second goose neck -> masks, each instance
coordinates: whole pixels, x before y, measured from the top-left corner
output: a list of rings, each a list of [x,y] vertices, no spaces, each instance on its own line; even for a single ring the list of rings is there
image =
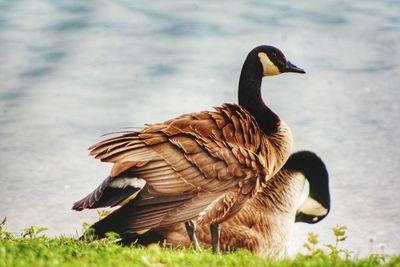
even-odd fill
[[[267,107],[262,98],[261,92],[262,76],[263,78],[261,65],[257,62],[252,61],[248,58],[245,62],[242,69],[240,77],[239,86],[239,104],[249,112],[254,117],[262,131],[267,135],[275,133],[277,130],[279,122],[279,118],[272,110]]]

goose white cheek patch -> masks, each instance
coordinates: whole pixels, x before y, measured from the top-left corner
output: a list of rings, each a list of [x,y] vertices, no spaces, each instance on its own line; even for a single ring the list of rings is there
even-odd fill
[[[259,57],[263,67],[263,72],[264,76],[272,76],[280,74],[280,72],[276,65],[270,60],[266,53],[260,52],[259,54],[258,52],[258,57]]]
[[[316,216],[322,216],[327,214],[328,210],[325,208],[318,202],[314,199],[310,197],[308,197],[301,206],[298,210],[300,212],[304,214]]]

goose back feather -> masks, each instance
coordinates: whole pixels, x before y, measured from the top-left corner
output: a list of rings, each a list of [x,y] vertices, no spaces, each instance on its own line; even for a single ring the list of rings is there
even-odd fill
[[[127,232],[143,232],[161,225],[165,226],[195,218],[200,214],[198,222],[202,224],[219,223],[233,216],[285,162],[291,148],[292,140],[289,129],[284,122],[280,122],[278,134],[269,136],[263,134],[255,120],[248,111],[236,104],[225,104],[211,112],[207,111],[183,115],[175,119],[148,126],[141,131],[129,133],[97,143],[90,148],[90,154],[103,161],[114,163],[110,176],[93,192],[83,199],[75,203],[73,208],[77,210],[88,208],[111,206],[125,203],[133,198],[128,194],[132,192],[139,196],[103,220],[92,226],[102,235],[104,231]],[[105,192],[118,184],[116,181],[121,181],[120,186],[127,193],[116,199]],[[145,185],[142,189],[134,184],[141,180]],[[123,223],[117,223],[121,218],[129,218]]]

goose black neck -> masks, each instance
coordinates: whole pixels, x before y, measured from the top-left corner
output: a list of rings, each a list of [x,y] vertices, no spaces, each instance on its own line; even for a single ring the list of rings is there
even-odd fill
[[[243,66],[240,77],[239,86],[239,104],[249,112],[254,117],[262,131],[266,134],[271,134],[277,131],[277,128],[279,124],[279,117],[272,111],[267,107],[262,98],[261,92],[261,88],[263,73],[262,66],[258,60],[258,57],[254,58],[250,53]]]
[[[285,164],[283,168],[289,169],[289,170],[302,173],[309,183],[309,196],[322,203],[325,207],[329,209],[330,205],[329,178],[328,172],[324,163],[317,155],[311,152],[307,151],[300,151],[291,155],[288,160]]]

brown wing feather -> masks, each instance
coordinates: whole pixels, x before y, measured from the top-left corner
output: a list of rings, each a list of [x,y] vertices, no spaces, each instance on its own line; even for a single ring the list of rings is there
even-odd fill
[[[103,161],[115,163],[110,176],[115,177],[123,173],[146,181],[151,197],[160,198],[166,195],[195,194],[191,199],[185,201],[171,209],[167,200],[165,208],[169,210],[167,215],[159,213],[152,215],[142,215],[135,220],[143,223],[130,229],[142,229],[150,227],[156,221],[169,224],[194,218],[208,206],[207,210],[211,214],[203,217],[200,221],[209,222],[221,222],[235,214],[260,186],[260,182],[267,178],[268,170],[265,147],[268,143],[267,137],[262,133],[252,116],[238,105],[226,104],[221,107],[217,107],[214,112],[201,112],[183,115],[175,119],[158,124],[150,125],[138,132],[132,132],[100,142],[92,146],[90,154]],[[152,218],[148,225],[144,224],[146,218]],[[201,199],[200,194],[205,194],[209,197]]]
[[[200,225],[205,224],[218,224],[229,219],[238,213],[248,200],[256,194],[259,188],[259,180],[252,178],[240,181],[236,186],[236,188],[232,189],[223,195],[218,199],[209,205],[205,210],[200,213],[200,216],[197,221]]]

